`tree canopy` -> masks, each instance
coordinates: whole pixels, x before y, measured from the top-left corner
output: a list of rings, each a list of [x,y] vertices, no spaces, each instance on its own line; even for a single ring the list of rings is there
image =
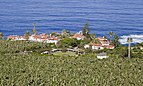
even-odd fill
[[[76,39],[68,38],[64,38],[64,39],[58,42],[59,47],[64,48],[72,47],[76,47],[78,44],[78,40]]]
[[[86,23],[83,28],[83,32],[82,30],[84,36],[88,39],[91,39],[89,32],[90,32],[89,25],[90,24]]]
[[[3,33],[0,32],[0,38],[1,40],[4,36]]]

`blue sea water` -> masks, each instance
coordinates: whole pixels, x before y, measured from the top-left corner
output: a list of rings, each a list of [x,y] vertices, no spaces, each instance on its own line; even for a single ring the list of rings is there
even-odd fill
[[[6,36],[15,34],[20,35],[24,34],[27,31],[31,31],[33,27],[32,25],[33,21],[37,23],[37,30],[41,33],[49,33],[53,31],[58,32],[59,32],[63,29],[66,29],[71,31],[72,32],[80,31],[86,22],[88,21],[91,32],[96,34],[99,35],[108,35],[108,31],[112,31],[116,33],[121,36],[123,35],[138,34],[143,34],[143,0],[0,0],[0,32],[4,33]]]

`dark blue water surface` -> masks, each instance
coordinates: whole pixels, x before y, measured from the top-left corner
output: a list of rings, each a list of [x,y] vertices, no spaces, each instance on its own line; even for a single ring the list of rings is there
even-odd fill
[[[63,29],[67,29],[73,32],[75,32],[81,30],[85,23],[89,21],[90,28],[92,33],[96,33],[98,35],[107,35],[109,31],[113,31],[120,35],[139,34],[143,34],[143,0],[0,0],[0,32],[4,33],[6,36],[9,35],[16,34],[20,35],[24,34],[27,30],[30,31],[33,29],[32,23],[35,22],[37,23],[37,30],[41,33],[49,33],[53,31],[57,31],[59,32]]]

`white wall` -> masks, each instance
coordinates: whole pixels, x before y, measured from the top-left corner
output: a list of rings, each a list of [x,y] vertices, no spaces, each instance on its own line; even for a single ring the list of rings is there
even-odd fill
[[[108,58],[108,56],[97,56],[98,59],[101,59]]]

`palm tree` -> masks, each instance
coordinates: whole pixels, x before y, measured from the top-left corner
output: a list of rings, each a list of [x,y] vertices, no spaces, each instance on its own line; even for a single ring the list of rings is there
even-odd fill
[[[96,43],[97,42],[96,38],[96,34],[90,34],[91,41],[95,42]]]
[[[52,36],[56,36],[56,32],[52,32],[51,35]]]
[[[69,31],[65,29],[63,29],[62,32],[62,37],[64,38],[70,36],[70,31]]]
[[[34,29],[36,29],[36,23],[35,22],[33,23]]]
[[[112,43],[113,32],[111,32],[113,31],[109,32],[110,38],[110,43]]]
[[[34,27],[32,31],[35,36],[37,33],[36,27],[36,23],[33,23],[33,27]]]
[[[37,34],[37,30],[35,29],[32,30],[32,31],[35,36]]]
[[[2,35],[4,34],[0,32],[0,39],[2,39],[4,35]]]
[[[28,40],[30,35],[30,33],[31,32],[27,31],[24,36],[26,37],[26,40]]]
[[[128,39],[127,37],[128,47],[128,58],[131,58],[131,43],[133,40],[133,39],[129,37]]]
[[[89,24],[87,22],[84,26],[83,31],[83,35],[85,35],[85,36],[89,34]]]
[[[120,37],[116,34],[114,34],[114,40],[113,38],[112,44],[116,47],[120,45],[119,38]]]
[[[91,39],[96,39],[96,34],[90,34]]]

